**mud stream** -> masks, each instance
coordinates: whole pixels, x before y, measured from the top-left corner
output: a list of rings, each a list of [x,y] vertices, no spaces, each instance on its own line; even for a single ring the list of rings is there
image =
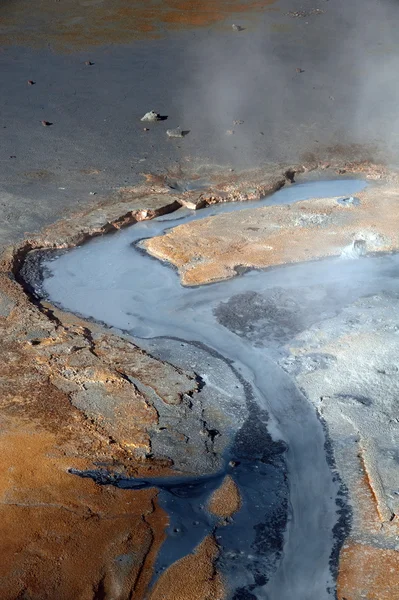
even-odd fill
[[[325,432],[314,408],[297,387],[291,377],[277,363],[284,355],[284,344],[301,328],[338,311],[349,302],[382,287],[383,269],[394,257],[363,257],[359,260],[333,259],[260,271],[253,270],[231,280],[195,288],[181,287],[176,270],[145,253],[139,246],[139,240],[159,235],[178,224],[228,211],[237,211],[254,206],[288,203],[314,197],[349,197],[364,187],[365,183],[352,179],[290,186],[257,203],[219,205],[195,212],[181,209],[171,215],[140,223],[115,234],[95,239],[84,245],[46,260],[42,263],[44,279],[38,292],[66,310],[94,319],[129,334],[145,350],[180,367],[189,367],[220,394],[222,410],[229,405],[237,381],[245,389],[247,417],[234,433],[222,469],[195,479],[151,481],[112,481],[121,487],[159,486],[162,503],[172,518],[167,539],[159,557],[155,577],[173,562],[193,549],[207,533],[213,532],[222,549],[219,567],[229,584],[229,598],[281,600],[303,599],[322,600],[335,597],[334,562],[344,534],[340,483],[328,457]],[[228,471],[239,486],[244,504],[229,526],[221,527],[204,508],[207,498]],[[279,313],[270,312],[270,299],[276,289],[281,294],[294,295],[301,306],[301,313],[278,323]],[[231,373],[231,390],[212,373],[212,356],[226,364]],[[254,294],[263,301],[264,316],[261,327],[254,326]],[[322,316],[316,312],[304,290],[314,290],[321,295]],[[85,473],[101,482],[101,474]]]

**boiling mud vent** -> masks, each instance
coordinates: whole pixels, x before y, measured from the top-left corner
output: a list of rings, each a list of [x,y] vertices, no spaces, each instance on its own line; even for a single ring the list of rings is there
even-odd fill
[[[397,256],[363,256],[359,253],[319,261],[289,265],[266,270],[252,270],[227,281],[191,288],[182,286],[174,269],[146,254],[142,241],[162,234],[181,223],[235,210],[239,219],[240,203],[214,206],[195,212],[184,209],[90,241],[72,250],[33,251],[28,255],[21,273],[32,294],[67,310],[100,322],[129,337],[150,354],[177,367],[194,371],[201,385],[196,398],[189,399],[192,408],[198,402],[210,441],[205,453],[188,462],[167,429],[174,416],[164,408],[164,425],[153,437],[153,451],[172,457],[179,475],[167,478],[131,479],[100,470],[73,472],[82,477],[89,477],[100,484],[132,489],[158,486],[161,504],[171,519],[155,568],[153,585],[168,567],[195,549],[207,535],[213,535],[222,550],[216,566],[228,584],[228,597],[239,599],[291,600],[295,597],[321,600],[335,597],[335,581],[339,551],[350,528],[350,512],[344,487],[336,470],[326,425],[301,378],[304,374],[324,372],[338,363],[334,354],[315,350],[292,357],[290,345],[304,345],[316,331],[328,337],[330,330],[348,330],[361,320],[364,307],[376,302],[375,298],[391,298],[396,308],[399,292],[396,275],[399,265]],[[252,206],[287,204],[313,197],[338,197],[339,204],[359,204],[354,195],[366,186],[361,180],[345,180],[292,185]],[[227,477],[235,483],[240,499],[234,513],[220,520],[209,508],[209,499]],[[340,402],[368,407],[373,401],[365,395],[351,391],[351,381],[346,382],[348,391],[338,394]],[[187,422],[187,440],[194,433]]]

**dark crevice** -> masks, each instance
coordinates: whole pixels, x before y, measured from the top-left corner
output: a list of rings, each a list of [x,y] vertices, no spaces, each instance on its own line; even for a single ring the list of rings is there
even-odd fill
[[[105,574],[100,580],[97,585],[95,589],[93,591],[93,600],[107,600],[108,595],[106,591],[105,584]]]

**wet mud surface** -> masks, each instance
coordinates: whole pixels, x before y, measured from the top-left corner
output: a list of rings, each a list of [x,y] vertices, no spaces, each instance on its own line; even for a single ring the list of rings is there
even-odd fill
[[[217,206],[195,213],[168,203],[165,192],[150,201],[121,195],[118,203],[86,216],[71,232],[69,220],[12,252],[12,271],[25,286],[28,311],[18,312],[22,297],[11,300],[12,280],[2,305],[5,323],[20,319],[19,330],[24,331],[29,314],[30,330],[19,341],[39,378],[44,375],[79,415],[86,415],[86,444],[97,430],[96,451],[85,449],[79,462],[70,454],[71,442],[61,445],[68,479],[93,484],[101,498],[110,488],[133,496],[149,492],[161,511],[151,527],[159,548],[151,544],[145,570],[146,579],[124,579],[124,585],[133,585],[138,598],[146,586],[157,599],[160,593],[169,600],[185,590],[194,597],[278,598],[292,596],[294,586],[316,598],[332,596],[338,574],[338,597],[356,599],[359,588],[351,562],[355,559],[370,590],[372,577],[382,582],[375,562],[367,563],[366,553],[395,551],[396,523],[394,464],[385,459],[395,451],[382,436],[385,430],[394,440],[395,428],[386,417],[393,412],[385,400],[395,396],[395,371],[386,356],[395,353],[395,255],[339,259],[287,266],[262,272],[250,271],[235,279],[199,288],[180,288],[176,271],[149,256],[133,242],[130,233],[139,240],[174,227],[186,219],[219,212]],[[85,315],[110,324],[109,316],[119,314],[116,330],[64,312],[44,298],[49,281],[55,283],[54,266],[77,253],[83,253],[78,280],[71,265],[65,272],[74,281],[62,289],[70,301],[81,301],[97,270],[91,256],[101,264],[101,275]],[[111,314],[107,312],[105,273],[111,267],[115,291],[128,299],[118,314],[114,295]],[[130,222],[137,223],[133,228],[98,238],[66,253],[66,248],[100,232],[113,231]],[[352,349],[368,337],[379,359]],[[391,196],[395,183],[375,188],[383,201]],[[194,588],[187,587],[192,561],[199,567]],[[143,209],[146,204],[154,211],[172,212],[149,222],[140,220],[157,215]],[[224,205],[221,212],[240,214],[240,205]],[[117,227],[104,226],[104,210],[110,214]],[[132,287],[126,285],[125,258],[132,273]],[[187,192],[174,197],[185,207]],[[108,569],[106,583],[93,585],[109,587],[112,577]],[[130,565],[130,553],[117,564]],[[11,401],[12,411],[27,409]],[[65,240],[65,247],[58,250],[56,240]],[[145,283],[153,281],[145,298]],[[332,381],[330,390],[325,386],[326,376]],[[282,185],[278,177],[274,181],[275,190]],[[153,284],[162,283],[162,295]],[[103,243],[107,260],[101,261]],[[379,582],[381,594],[389,593]],[[152,269],[156,277],[145,279]],[[375,430],[376,417],[382,434]],[[233,200],[241,195],[230,191]]]
[[[65,307],[116,326],[142,338],[147,328],[146,337],[153,338],[151,332],[160,331],[164,336],[162,342],[140,340],[140,345],[152,354],[181,368],[194,368],[207,387],[208,370],[193,352],[187,355],[186,343],[172,342],[166,339],[169,329],[183,332],[187,326],[182,310],[194,311],[194,327],[189,335],[206,340],[209,335],[214,349],[225,352],[222,329],[216,338],[211,331],[215,326],[209,318],[214,305],[216,319],[236,335],[244,335],[249,343],[240,350],[240,344],[232,338],[230,342],[236,349],[234,354],[230,348],[227,355],[242,371],[244,354],[246,368],[254,369],[254,365],[266,361],[268,374],[261,395],[266,394],[266,402],[262,400],[263,409],[256,408],[260,399],[252,396],[248,416],[229,445],[226,461],[231,460],[237,465],[231,473],[243,500],[243,505],[229,526],[224,525],[221,534],[214,524],[212,530],[203,529],[211,527],[212,521],[193,518],[200,506],[206,504],[201,486],[189,479],[184,487],[183,499],[176,500],[178,493],[165,489],[170,483],[161,484],[161,504],[172,517],[168,537],[157,563],[162,570],[195,548],[204,534],[213,533],[220,544],[221,552],[218,563],[230,582],[230,594],[250,592],[261,599],[267,593],[272,599],[279,589],[280,597],[289,597],[295,585],[309,590],[309,577],[312,577],[312,597],[332,597],[334,586],[329,571],[336,568],[337,551],[335,545],[343,542],[343,523],[339,524],[338,510],[345,501],[337,478],[330,473],[327,456],[323,457],[326,442],[323,429],[316,416],[307,411],[305,398],[300,399],[300,393],[291,388],[289,406],[293,400],[297,407],[284,407],[284,399],[276,400],[280,393],[277,381],[281,379],[284,391],[292,385],[281,374],[275,373],[274,392],[265,391],[270,387],[271,367],[270,358],[277,359],[272,350],[281,351],[282,345],[315,322],[334,316],[339,309],[337,302],[339,294],[325,307],[322,297],[318,298],[311,289],[307,292],[310,302],[308,307],[306,295],[294,287],[296,297],[300,298],[309,317],[300,318],[299,304],[286,291],[272,284],[275,278],[283,280],[286,273],[273,272],[255,275],[259,281],[262,276],[270,287],[271,299],[252,292],[232,296],[226,304],[220,302],[220,294],[226,294],[226,283],[210,288],[205,291],[176,289],[176,275],[167,267],[138,252],[131,243],[132,235],[129,230],[113,240],[101,239],[49,261],[44,261],[47,276],[41,286],[52,300]],[[302,435],[313,437],[312,443],[320,443],[319,456],[322,462],[315,467],[314,477],[324,479],[323,488],[316,492],[312,492],[313,506],[309,505],[300,482],[304,472],[309,470],[309,463],[301,465],[310,450],[301,440]],[[136,253],[132,275],[140,280],[140,296],[137,289],[129,291],[118,287],[119,275],[115,270],[114,256],[119,263],[118,270],[123,270],[122,256],[127,243],[130,253]],[[93,260],[101,265],[100,278],[92,289],[96,290],[101,279],[102,297],[101,304],[97,303],[87,287],[88,275],[96,277]],[[277,439],[285,440],[276,452],[266,427],[269,419],[263,411],[267,407],[271,413],[274,427],[278,429]],[[108,264],[114,272],[111,285],[104,271],[104,264],[100,258],[105,244]],[[252,278],[247,275],[232,282],[228,286],[253,288]],[[172,226],[174,222],[169,217],[164,221],[149,223],[153,232]],[[253,395],[254,380],[258,396],[260,373],[255,370],[250,382],[244,383]],[[299,408],[304,411],[299,431],[304,427],[311,428],[306,434],[299,433],[297,417],[289,417],[291,411],[295,414]],[[154,319],[154,314],[161,311],[157,298],[163,297],[162,312],[167,311],[167,320]],[[195,324],[201,317],[208,333],[200,336]],[[79,254],[80,281],[76,280],[77,272],[70,261]],[[145,300],[144,272],[148,273],[153,271],[148,279],[150,296]],[[112,313],[108,310],[105,296],[107,288],[112,290]],[[314,493],[326,496],[326,486],[330,486],[328,502],[316,500]],[[142,238],[141,226],[132,230],[136,239]],[[198,310],[203,302],[202,296],[208,298],[206,312]],[[243,330],[253,328],[258,337],[246,336]],[[120,293],[122,313],[114,310]],[[283,535],[287,524],[290,540],[288,544]],[[302,527],[306,529],[308,537],[304,546]],[[341,303],[347,301],[347,292],[341,292]],[[179,324],[174,322],[173,313],[180,313]],[[319,518],[324,520],[324,533],[320,532]],[[190,497],[190,488],[197,496],[195,503]],[[204,487],[209,497],[209,481],[205,480]],[[237,314],[247,321],[237,324]],[[271,402],[268,397],[271,392],[278,396]],[[130,298],[128,304],[123,299],[127,291]],[[315,567],[315,560],[321,559],[325,562]],[[233,210],[237,207],[225,206],[222,210]],[[125,272],[123,279],[125,288],[128,278]],[[63,261],[67,261],[66,271],[61,267]],[[130,485],[145,485],[141,480]],[[191,507],[188,511],[183,508],[186,502]],[[148,308],[151,302],[156,304],[157,308]],[[73,282],[65,280],[66,275],[73,278]],[[320,518],[313,516],[320,509]],[[165,290],[173,301],[166,299]],[[202,216],[198,213],[186,219]],[[82,301],[85,297],[90,310]],[[314,538],[310,532],[315,525]],[[213,435],[221,435],[216,428]],[[248,364],[248,355],[254,362]],[[321,359],[317,365],[324,367]],[[332,195],[335,183],[331,183]],[[190,518],[181,520],[184,514]],[[237,551],[237,539],[241,550]],[[334,539],[333,530],[339,537]],[[122,486],[130,484],[123,480]],[[145,271],[139,265],[142,261]],[[289,281],[298,279],[295,275]],[[247,531],[254,532],[248,537]],[[269,493],[265,497],[265,487]]]

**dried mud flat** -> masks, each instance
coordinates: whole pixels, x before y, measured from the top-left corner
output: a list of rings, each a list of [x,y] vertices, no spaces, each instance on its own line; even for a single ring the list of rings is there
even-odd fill
[[[285,185],[299,169],[277,167],[216,182],[212,192],[188,192],[171,196],[162,185],[120,191],[119,196],[91,211],[55,224],[34,238],[4,252],[0,277],[0,326],[2,331],[1,432],[2,491],[0,508],[2,515],[2,592],[4,599],[145,598],[150,586],[156,558],[164,539],[168,516],[158,502],[157,489],[125,490],[74,476],[69,470],[100,469],[115,476],[147,478],[185,473],[199,474],[217,469],[229,439],[224,415],[213,415],[214,421],[206,422],[192,410],[202,393],[197,374],[171,365],[144,352],[128,340],[98,325],[59,310],[45,302],[38,302],[20,278],[20,270],[30,250],[69,248],[95,236],[186,206],[203,205],[222,201],[257,199]],[[337,592],[340,599],[397,598],[397,517],[384,491],[387,487],[375,441],[360,431],[357,411],[352,410],[350,432],[331,432],[337,468],[349,489],[354,516],[351,536],[342,548]],[[379,239],[379,246],[367,247],[372,251],[397,249],[394,205],[398,196],[396,175],[370,165],[351,165],[346,168],[376,182],[361,194],[359,208],[336,207],[333,200],[301,203],[294,222],[305,215],[293,238],[293,206],[287,218],[281,216],[285,207],[258,209],[276,215],[288,242],[261,263],[251,246],[248,260],[243,262],[243,248],[239,247],[240,261],[236,260],[227,240],[223,256],[233,256],[227,268],[215,249],[210,262],[223,264],[222,271],[208,279],[221,279],[237,265],[270,266],[287,262],[286,251],[294,238],[298,261],[320,256],[330,224],[339,247],[355,229],[380,235],[366,240],[368,245]],[[160,577],[150,593],[150,598],[224,598],[224,584],[217,570],[218,548],[215,539],[208,535],[192,554],[174,564]],[[337,322],[334,328],[345,340],[323,335],[316,353],[331,354],[336,346],[330,378],[334,376],[335,361],[346,365],[356,343],[362,344],[371,333],[371,322],[350,332]],[[225,480],[222,486],[227,497],[222,506],[216,491],[209,509],[222,518],[233,516],[241,501],[234,487]],[[320,370],[298,368],[294,376],[319,411]],[[301,332],[289,342],[292,349],[282,368],[313,353],[315,340]],[[262,227],[267,234],[271,217],[256,218],[258,230],[248,234],[248,243],[262,243]],[[172,437],[160,447],[153,443],[163,425],[166,406]],[[204,221],[190,224],[190,252],[200,254],[195,244],[195,227],[202,227],[199,237],[205,240]],[[327,423],[336,423],[334,409],[328,404],[320,412]],[[214,428],[226,432],[224,444],[212,446]],[[326,226],[308,219],[309,213],[327,215],[330,220]],[[192,432],[200,428],[202,436],[190,438],[183,426],[188,419]],[[395,406],[386,421],[395,431]],[[182,272],[191,255],[177,263]],[[238,235],[241,220],[237,220],[237,230],[231,229],[233,239]],[[196,580],[188,585],[195,564]],[[178,227],[170,233],[179,241]],[[355,435],[357,444],[344,443]],[[352,216],[342,225],[341,215]],[[388,479],[396,477],[392,466]]]
[[[49,44],[63,51],[78,50],[103,44],[118,43],[122,44],[138,39],[158,38],[170,30],[178,30],[197,27],[204,27],[223,22],[229,14],[239,17],[244,13],[247,19],[252,12],[256,15],[274,4],[275,0],[229,0],[203,1],[200,6],[195,1],[169,0],[162,2],[156,0],[148,5],[138,1],[115,0],[112,5],[104,4],[99,0],[90,1],[76,0],[68,0],[60,6],[56,6],[47,0],[41,3],[40,17],[27,0],[20,0],[9,7],[6,2],[2,12],[2,30],[0,37],[2,45],[18,44],[41,48]],[[29,27],[25,26],[28,20]]]

